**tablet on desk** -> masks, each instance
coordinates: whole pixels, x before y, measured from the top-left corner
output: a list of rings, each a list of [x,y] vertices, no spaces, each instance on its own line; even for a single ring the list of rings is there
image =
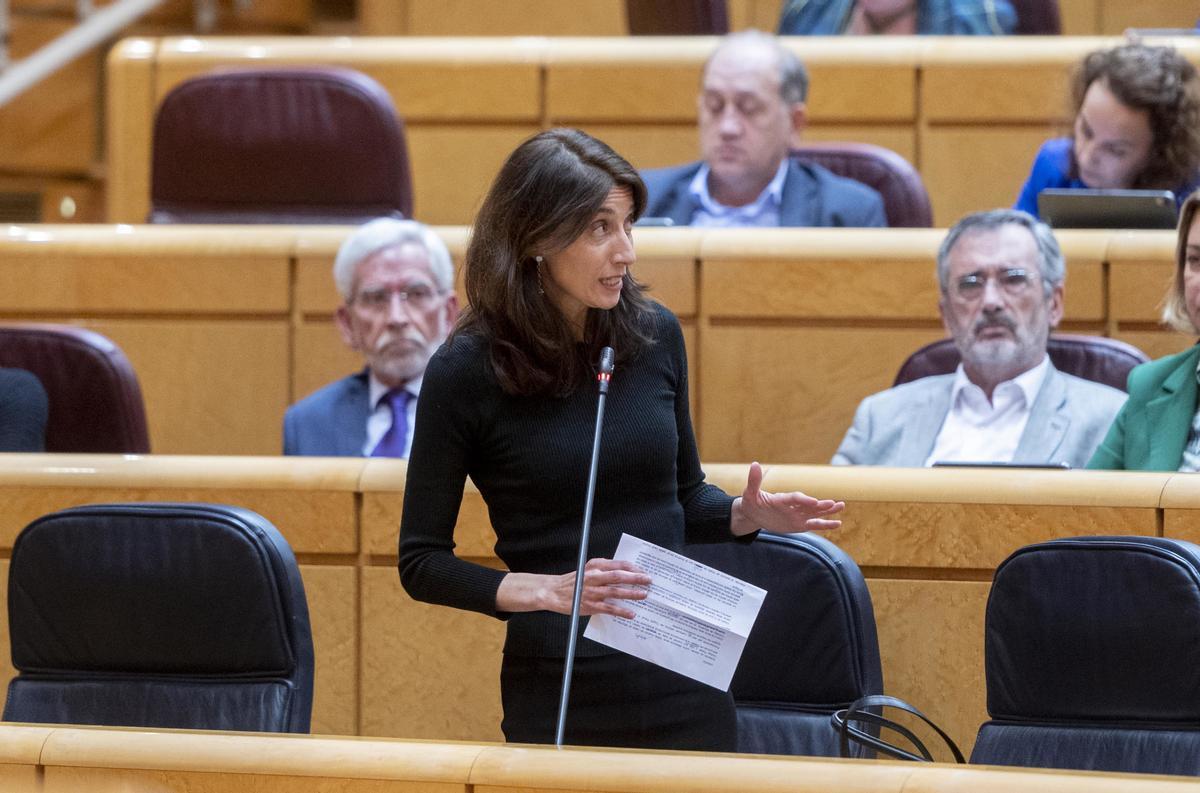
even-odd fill
[[[1054,228],[1157,229],[1174,229],[1178,220],[1174,194],[1168,190],[1134,190],[1064,189],[1050,188],[1042,191],[1038,196],[1038,209],[1040,217]]]
[[[1065,462],[1050,462],[1046,463],[1026,462],[975,461],[934,461],[931,467],[996,468],[1042,469],[1061,470],[1070,470],[1070,465]]]

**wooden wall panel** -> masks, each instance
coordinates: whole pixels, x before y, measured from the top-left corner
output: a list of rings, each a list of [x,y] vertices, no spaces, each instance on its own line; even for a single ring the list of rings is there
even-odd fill
[[[500,729],[499,670],[504,631],[503,622],[486,616],[415,602],[403,593],[395,567],[372,567],[362,570],[362,666],[361,735],[464,740],[502,740]]]
[[[85,176],[100,158],[98,110],[101,101],[99,73],[102,56],[92,51],[71,62],[6,105],[0,113],[0,169],[10,172],[52,174],[60,176]],[[23,59],[73,27],[72,20],[46,16],[14,15],[9,21],[10,55],[14,60]]]
[[[759,460],[780,463],[825,463],[831,458],[851,422],[857,405],[865,396],[888,387],[901,363],[913,350],[944,335],[940,329],[829,327],[779,327],[767,325],[742,327],[706,326],[700,330],[700,367],[702,374],[698,431],[702,460]]]
[[[354,566],[305,564],[301,568],[309,608],[315,657],[314,701],[311,732],[315,734],[352,735],[358,732],[359,679],[358,616],[358,571]]]
[[[624,36],[627,32],[623,0],[574,0],[567,4],[558,0],[509,0],[499,3],[480,3],[475,0],[408,0],[408,27],[406,31],[377,31],[388,34],[402,32],[419,36]]]
[[[1140,0],[1135,5],[1121,0],[1099,0],[1099,33],[1111,35],[1123,35],[1128,28],[1170,28],[1193,29],[1200,18],[1200,10],[1194,2],[1174,0]]]
[[[979,726],[987,719],[983,653],[984,614],[990,582],[912,580],[873,578],[868,583],[876,619],[883,670],[884,691],[914,705],[950,734],[963,752],[969,756]]]
[[[409,125],[407,133],[414,192],[414,218],[433,225],[471,224],[486,193],[505,159],[522,141],[539,130],[536,126],[505,125],[492,126]]]
[[[921,174],[933,204],[935,226],[948,227],[969,212],[1013,206],[1027,177],[1038,149],[1047,138],[1056,137],[1055,127],[1048,123],[1029,125],[980,124],[976,126],[942,125],[925,129],[921,134]]]
[[[294,329],[294,342],[291,365],[292,377],[290,387],[289,404],[296,402],[328,384],[361,370],[364,366],[364,358],[344,345],[338,330],[332,321],[307,321]]]
[[[138,375],[145,403],[153,450],[157,453],[224,454],[276,454],[282,447],[282,421],[289,394],[289,348],[287,323],[281,320],[196,320],[192,321],[98,320],[84,323],[115,341],[125,352]]]

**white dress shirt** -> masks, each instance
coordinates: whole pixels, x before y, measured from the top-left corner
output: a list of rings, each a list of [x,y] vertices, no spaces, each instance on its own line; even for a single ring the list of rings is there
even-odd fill
[[[775,175],[755,201],[744,206],[732,207],[719,203],[711,195],[708,188],[709,165],[705,164],[701,166],[689,185],[689,193],[695,207],[689,225],[697,227],[778,227],[780,223],[780,211],[783,185],[787,175],[788,159],[784,158]]]
[[[1040,364],[1010,380],[996,385],[990,403],[981,387],[969,381],[961,364],[957,367],[950,397],[950,408],[935,441],[932,452],[925,462],[926,467],[940,461],[967,462],[1013,462],[1015,453],[1029,418],[1032,406],[1049,370],[1049,358],[1044,356]]]
[[[392,422],[391,406],[383,398],[390,389],[377,380],[373,372],[369,372],[369,403],[375,407],[367,419],[366,440],[363,449],[363,456],[369,456],[391,426]],[[423,377],[422,375],[407,382],[403,388],[410,394],[406,407],[408,433],[405,442],[404,459],[409,457],[415,425],[416,405]]]

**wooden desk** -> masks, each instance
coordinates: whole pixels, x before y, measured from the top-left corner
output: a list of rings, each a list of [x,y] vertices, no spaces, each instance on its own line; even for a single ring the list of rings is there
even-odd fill
[[[606,140],[642,169],[696,160],[695,98],[703,65],[716,41],[711,38],[302,38],[129,38],[110,52],[108,99],[109,220],[138,223],[148,211],[151,131],[154,109],[168,90],[184,78],[220,66],[266,66],[303,63],[345,65],[380,80],[407,123],[418,219],[437,224],[470,224],[482,195],[506,155],[528,134],[556,125],[580,126]],[[869,141],[894,149],[917,166],[930,192],[936,225],[949,225],[968,211],[1012,205],[1042,140],[1065,133],[1071,117],[1067,86],[1070,69],[1085,53],[1121,42],[1101,37],[1021,38],[999,37],[792,37],[785,42],[810,66],[809,140]],[[1200,42],[1182,38],[1169,42],[1200,63]]]
[[[414,602],[402,591],[396,570],[396,545],[406,463],[392,460],[24,455],[0,455],[0,496],[9,507],[0,526],[0,554],[6,556],[19,529],[37,516],[82,503],[155,500],[192,500],[236,504],[258,511],[277,526],[296,550],[309,601],[317,663],[313,728],[315,732],[452,740],[500,740],[498,675],[504,624],[480,615]],[[847,500],[844,527],[827,535],[861,565],[874,602],[886,691],[913,702],[943,726],[968,751],[985,716],[983,674],[983,614],[993,569],[1018,546],[1057,538],[1105,533],[1200,538],[1200,479],[1174,474],[769,466],[764,486],[775,491],[793,489]],[[455,535],[462,556],[498,567],[485,504],[473,487],[468,486]],[[735,494],[744,486],[747,464],[705,465],[710,481]],[[0,685],[9,677],[6,622],[0,634]],[[9,565],[0,562],[0,609]]]

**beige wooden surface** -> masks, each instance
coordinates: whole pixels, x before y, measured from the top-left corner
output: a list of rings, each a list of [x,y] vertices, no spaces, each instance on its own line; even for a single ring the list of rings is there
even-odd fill
[[[518,791],[611,791],[615,793],[672,793],[685,790],[707,793],[747,788],[772,793],[842,790],[866,793],[946,793],[966,790],[993,793],[1039,790],[1051,793],[1152,793],[1194,789],[1194,780],[1178,777],[904,763],[900,762],[545,747],[485,744],[262,735],[184,731],[6,725],[0,728],[0,737],[7,745],[20,744],[9,767],[15,771],[32,770],[44,791],[114,791],[149,790],[199,793],[300,791],[362,793],[387,790],[405,793],[514,793]]]
[[[597,36],[582,38],[491,37],[479,38],[151,38],[116,48],[110,58],[108,153],[108,219],[134,223],[147,215],[152,107],[144,105],[148,89],[155,105],[179,81],[217,66],[325,63],[351,66],[381,81],[408,125],[417,218],[436,224],[469,224],[488,184],[504,157],[524,136],[551,125],[583,126],[608,139],[638,167],[657,167],[696,159],[695,98],[702,66],[715,41],[709,37],[638,38]],[[946,226],[968,211],[1012,205],[1041,141],[1062,134],[1071,117],[1066,84],[1072,67],[1086,52],[1120,42],[1116,37],[895,37],[889,38],[793,37],[786,42],[808,65],[813,79],[808,104],[813,140],[862,140],[892,147],[918,167],[931,194],[936,225]],[[1171,42],[1200,63],[1200,42],[1181,37]]]
[[[0,320],[69,322],[86,325],[110,336],[128,354],[142,385],[154,452],[189,454],[277,454],[281,447],[281,424],[288,404],[361,367],[361,359],[343,345],[332,318],[340,299],[332,284],[331,263],[347,227],[31,226],[10,228],[0,236]],[[889,386],[902,361],[916,348],[943,336],[933,258],[945,230],[719,230],[646,228],[635,231],[639,260],[633,271],[682,321],[689,357],[693,420],[704,459],[818,464],[830,459],[862,398]],[[1159,303],[1172,271],[1174,235],[1169,232],[1062,231],[1059,235],[1068,263],[1065,331],[1117,336],[1156,357],[1187,348],[1192,340],[1158,325]],[[468,234],[464,227],[441,227],[460,277]]]
[[[396,571],[396,543],[406,463],[392,460],[0,455],[0,495],[10,507],[0,528],[0,551],[6,554],[21,527],[38,515],[82,503],[151,500],[192,500],[239,504],[263,514],[283,532],[298,554],[309,600],[317,662],[314,732],[450,740],[499,740],[498,668],[504,624],[481,615],[415,603],[402,592]],[[969,749],[984,718],[982,618],[992,571],[1016,547],[1060,537],[1101,534],[1165,535],[1200,540],[1200,480],[1178,474],[853,468],[769,465],[763,487],[778,491],[794,489],[847,500],[844,527],[827,535],[860,563],[874,601],[886,691],[913,701]],[[486,506],[469,483],[456,530],[458,554],[497,567]],[[710,481],[733,493],[744,485],[746,463],[705,465]],[[0,658],[7,659],[7,626],[0,634]],[[6,664],[0,670],[0,686],[13,672]],[[7,579],[7,561],[0,563],[0,575]]]

